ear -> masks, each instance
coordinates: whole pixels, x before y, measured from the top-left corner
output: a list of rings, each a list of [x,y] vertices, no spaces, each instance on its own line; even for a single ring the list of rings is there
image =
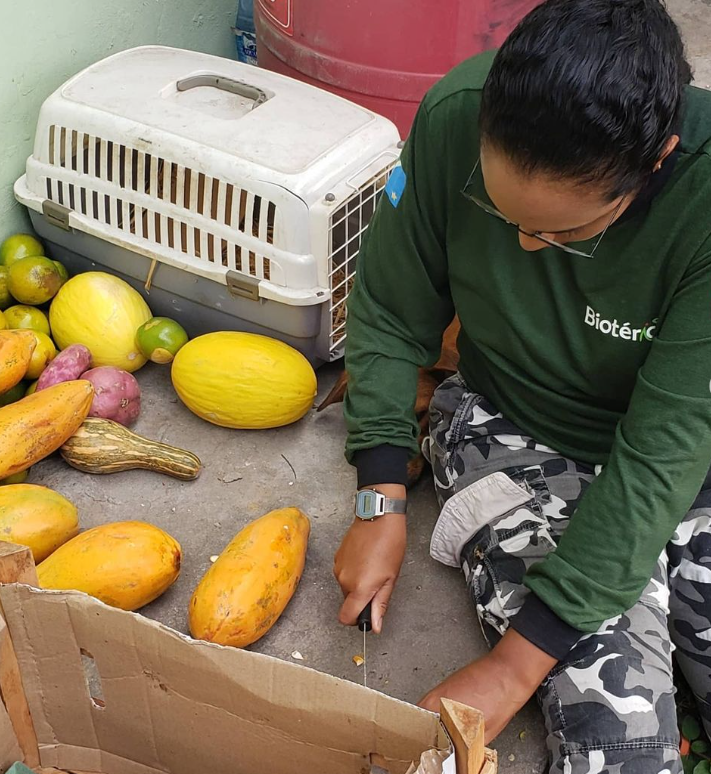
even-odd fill
[[[674,151],[677,147],[680,141],[679,135],[674,134],[667,141],[657,162],[654,167],[654,171],[656,172],[660,170],[663,163]]]

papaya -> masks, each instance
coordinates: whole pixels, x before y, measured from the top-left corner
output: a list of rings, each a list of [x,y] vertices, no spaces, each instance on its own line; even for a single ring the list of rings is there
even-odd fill
[[[0,487],[0,540],[27,546],[32,550],[35,562],[39,563],[48,557],[51,553],[78,533],[78,519],[77,510],[73,504],[61,495],[46,487],[29,484],[10,484]]]
[[[22,472],[59,448],[81,426],[91,407],[94,391],[92,384],[84,379],[58,384],[23,398],[0,409],[0,479]]]
[[[189,605],[189,627],[194,638],[235,647],[244,647],[256,641],[268,632],[281,615],[294,594],[304,568],[310,527],[309,518],[295,507],[270,512],[249,524],[237,534],[206,573],[195,590]]]
[[[148,604],[165,592],[179,576],[181,561],[181,547],[174,538],[154,525],[135,521],[128,521],[102,525],[81,533],[63,545],[40,564],[37,569],[40,587],[47,589],[83,591],[108,605],[125,610],[135,610]]]
[[[20,382],[24,377],[29,367],[33,353],[36,347],[37,339],[31,331],[21,330],[1,330],[0,335],[0,394],[5,393]]]

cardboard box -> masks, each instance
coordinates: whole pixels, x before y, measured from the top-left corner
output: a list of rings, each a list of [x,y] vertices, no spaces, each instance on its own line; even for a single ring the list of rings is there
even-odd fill
[[[392,774],[404,774],[417,768],[424,752],[450,747],[437,716],[359,685],[261,654],[199,642],[141,616],[111,608],[84,594],[45,591],[13,583],[0,587],[0,691],[0,772],[19,760],[38,771],[45,769],[108,774],[194,774],[203,770],[216,774],[368,774],[374,764]],[[455,745],[461,742],[458,724],[473,740],[472,769],[466,744],[460,752],[462,774],[495,772],[495,761],[483,749],[483,725],[480,714],[451,703],[449,720]],[[37,582],[29,550],[3,543],[0,547],[0,581]]]

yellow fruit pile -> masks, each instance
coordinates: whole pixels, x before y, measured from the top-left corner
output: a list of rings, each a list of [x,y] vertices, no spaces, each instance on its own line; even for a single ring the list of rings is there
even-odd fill
[[[176,540],[153,525],[133,521],[107,524],[80,533],[76,506],[57,492],[24,481],[31,466],[58,450],[69,464],[81,471],[103,475],[140,467],[190,481],[200,475],[201,461],[192,453],[134,435],[96,410],[101,397],[120,383],[100,381],[96,371],[136,371],[148,361],[171,365],[172,384],[184,405],[200,418],[222,427],[251,430],[281,427],[300,420],[312,407],[318,383],[312,366],[295,348],[265,336],[227,331],[211,333],[189,341],[187,332],[174,320],[153,316],[142,295],[121,279],[104,272],[88,272],[69,278],[63,266],[45,256],[42,244],[30,235],[16,234],[0,244],[0,537],[32,548],[42,588],[82,591],[118,608],[134,610],[151,602],[172,585],[180,573],[181,549]],[[189,607],[190,627],[194,637],[242,648],[263,636],[277,620],[294,594],[304,567],[310,528],[308,517],[293,507],[268,513],[238,533],[198,585]]]
[[[0,406],[21,398],[57,354],[57,347],[52,339],[50,325],[46,309],[41,308],[54,298],[68,277],[67,269],[60,263],[45,256],[43,246],[39,240],[29,234],[14,234],[0,244],[0,330],[25,330],[31,332],[35,340],[35,345],[21,385],[15,385],[10,393],[0,390]]]

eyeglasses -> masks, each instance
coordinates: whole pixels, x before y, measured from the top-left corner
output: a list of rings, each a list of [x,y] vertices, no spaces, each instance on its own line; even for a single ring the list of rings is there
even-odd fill
[[[481,158],[479,158],[461,192],[464,197],[471,201],[488,214],[514,227],[523,235],[537,239],[552,247],[558,248],[566,253],[590,259],[594,257],[595,253],[607,231],[615,220],[626,198],[623,198],[613,212],[610,220],[598,238],[591,252],[587,253],[575,249],[548,238],[539,232],[529,232],[510,220],[502,213],[492,206],[474,196],[466,190],[471,187],[475,175],[481,163]]]

